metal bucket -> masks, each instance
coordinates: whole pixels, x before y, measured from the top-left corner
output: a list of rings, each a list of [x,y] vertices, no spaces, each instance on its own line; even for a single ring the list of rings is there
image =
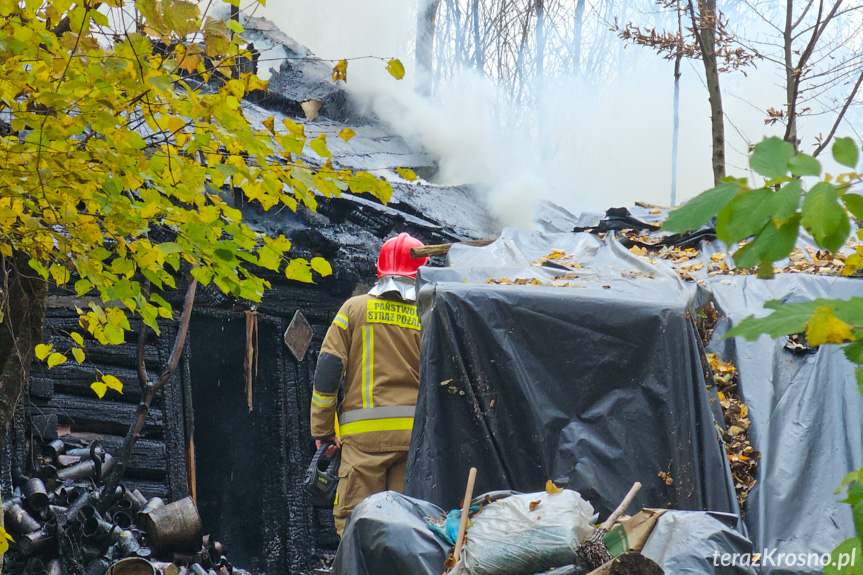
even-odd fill
[[[156,509],[147,514],[144,519],[148,536],[153,545],[159,552],[182,551],[194,551],[200,548],[202,544],[202,527],[200,517],[194,501],[190,496],[180,500]]]
[[[111,566],[107,571],[107,575],[157,575],[156,569],[150,562],[144,559],[135,557],[130,557],[118,561]]]

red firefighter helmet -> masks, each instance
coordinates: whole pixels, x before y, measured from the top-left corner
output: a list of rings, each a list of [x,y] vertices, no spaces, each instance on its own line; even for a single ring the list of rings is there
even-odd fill
[[[412,258],[410,254],[411,248],[425,246],[422,242],[406,233],[402,233],[397,236],[386,241],[383,245],[380,252],[377,265],[378,278],[388,275],[396,275],[415,278],[418,268],[426,264],[428,257]]]

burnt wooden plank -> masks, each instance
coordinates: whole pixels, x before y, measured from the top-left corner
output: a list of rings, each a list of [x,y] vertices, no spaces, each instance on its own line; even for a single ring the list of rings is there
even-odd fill
[[[33,401],[27,408],[29,413],[35,415],[44,415],[57,414],[60,425],[69,425],[73,431],[102,433],[116,435],[123,435],[128,428],[136,411],[136,405],[114,401],[115,392],[109,391],[110,396],[100,400],[94,395],[92,399],[57,392],[49,402]],[[150,409],[143,431],[146,437],[156,437],[160,435],[164,421],[161,409],[155,407]]]
[[[136,371],[129,369],[90,363],[77,364],[73,359],[48,370],[46,365],[36,364],[31,367],[31,381],[36,382],[37,392],[30,394],[37,397],[46,397],[41,389],[50,385],[55,393],[62,393],[90,398],[96,397],[90,385],[101,378],[102,374],[112,375],[120,380],[123,384],[123,394],[112,398],[115,401],[138,403],[141,397],[141,393]],[[155,372],[148,371],[149,378],[154,379],[158,377]]]
[[[45,399],[49,399],[53,396],[54,390],[54,379],[31,377],[29,392],[30,396]]]
[[[283,317],[293,316],[296,310],[301,309],[309,321],[327,322],[330,310],[334,309],[338,310],[351,293],[334,295],[329,292],[318,287],[312,288],[296,288],[284,286],[279,286],[266,292],[258,310],[265,314]]]
[[[126,342],[118,345],[103,345],[99,343],[77,325],[77,319],[68,318],[48,319],[45,327],[43,341],[54,345],[55,349],[62,352],[74,346],[74,342],[67,334],[72,331],[76,331],[84,337],[86,353],[89,361],[137,370],[137,332],[125,332]],[[158,353],[152,338],[145,347],[145,365],[152,370],[158,369]]]

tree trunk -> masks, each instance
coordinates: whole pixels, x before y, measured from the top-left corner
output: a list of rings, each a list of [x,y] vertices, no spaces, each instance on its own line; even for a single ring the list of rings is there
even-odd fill
[[[3,283],[0,295],[0,364],[0,446],[4,445],[22,394],[29,382],[30,367],[34,357],[34,347],[41,342],[47,294],[47,283],[31,269],[28,263],[29,257],[20,252],[14,252],[12,257],[4,257],[0,262]],[[0,555],[0,569],[3,569],[3,557]],[[0,527],[5,525],[0,513]]]
[[[536,62],[537,102],[540,107],[543,94],[544,72],[544,60],[546,39],[545,26],[545,19],[544,0],[536,0]]]
[[[415,47],[416,79],[416,90],[421,96],[431,96],[433,54],[433,50],[437,13],[440,0],[419,0],[418,4],[416,42]]]
[[[574,30],[572,64],[573,75],[577,80],[581,72],[581,48],[583,33],[583,20],[586,0],[578,0],[576,4],[574,15]]]
[[[712,157],[712,166],[714,174],[714,181],[718,183],[721,178],[725,177],[725,151],[724,118],[716,54],[716,0],[699,0],[699,13],[696,28],[703,61],[711,111]],[[693,24],[696,24],[696,18],[690,2],[690,9],[692,13]]]
[[[33,271],[28,264],[29,256],[21,252],[15,252],[12,257],[4,257],[0,262],[3,283],[2,288],[0,311],[4,315],[0,324],[0,440],[4,440],[12,421],[22,393],[29,383],[30,366],[34,358],[34,347],[41,342],[47,294],[47,283]]]
[[[678,22],[678,53],[675,58],[674,75],[673,118],[672,151],[671,198],[670,204],[673,208],[676,204],[677,174],[679,131],[679,95],[680,97],[679,84],[681,73],[680,68],[684,46],[684,40],[682,22],[682,8],[678,0],[676,5],[676,9]]]
[[[474,42],[474,65],[476,70],[480,73],[482,73],[484,69],[484,54],[480,32],[480,9],[479,0],[473,0],[472,5],[472,18]]]
[[[679,55],[675,58],[674,75],[673,117],[672,151],[671,182],[671,193],[670,204],[673,208],[676,204],[677,172],[678,150],[679,124],[679,89],[681,56]]]
[[[795,67],[792,57],[793,27],[793,0],[786,0],[786,17],[785,28],[783,34],[785,67],[786,75],[786,107],[787,119],[784,139],[792,144],[796,151],[798,145],[797,130],[796,95],[799,78],[799,72]]]

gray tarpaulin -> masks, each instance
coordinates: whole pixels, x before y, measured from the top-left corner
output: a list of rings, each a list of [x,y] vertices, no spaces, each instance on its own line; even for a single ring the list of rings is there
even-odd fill
[[[747,501],[745,519],[750,536],[759,550],[775,548],[782,553],[823,553],[832,551],[838,543],[855,535],[849,506],[839,502],[835,492],[846,473],[863,466],[863,399],[857,389],[852,365],[836,346],[824,346],[812,355],[796,355],[784,347],[788,338],[772,339],[765,335],[753,343],[740,338],[721,340],[721,335],[748,315],[765,315],[764,302],[775,299],[788,303],[823,298],[846,299],[863,294],[861,280],[796,274],[778,274],[774,280],[761,280],[752,277],[712,278],[709,284],[721,315],[727,317],[717,329],[712,345],[723,358],[733,360],[740,372],[740,393],[749,408],[751,423],[749,436],[753,446],[761,452],[756,484]],[[819,568],[763,566],[763,573],[817,573]]]
[[[507,229],[502,238],[487,248],[455,248],[451,254],[451,268],[421,270],[419,303],[422,323],[421,385],[406,481],[406,494],[449,508],[457,507],[471,465],[478,467],[477,492],[510,489],[526,492],[543,490],[547,479],[581,493],[603,517],[615,507],[635,480],[644,484],[632,508],[643,506],[738,511],[727,463],[708,401],[700,342],[689,313],[704,294],[684,283],[667,267],[650,265],[610,239],[604,242],[587,234],[544,235]],[[531,265],[555,248],[577,257],[580,269]],[[486,280],[504,278],[558,279],[570,287],[492,285]]]
[[[478,492],[497,489],[540,490],[547,479],[581,492],[604,517],[636,479],[646,485],[631,508],[646,506],[732,512],[732,519],[715,522],[732,524],[738,512],[725,455],[714,429],[722,417],[711,409],[704,373],[702,350],[688,313],[713,297],[721,318],[709,348],[740,369],[739,393],[749,407],[751,442],[761,452],[756,485],[745,508],[745,529],[757,552],[826,554],[854,533],[850,510],[834,493],[846,473],[863,465],[863,401],[856,387],[852,366],[837,347],[825,346],[810,354],[795,354],[785,348],[786,339],[722,340],[721,336],[746,316],[767,314],[762,305],[772,299],[791,302],[823,298],[848,298],[863,293],[861,280],[799,274],[780,274],[772,281],[746,276],[703,276],[703,285],[681,281],[665,260],[653,265],[629,252],[610,236],[604,241],[588,234],[545,235],[506,229],[500,240],[485,248],[454,247],[448,268],[422,269],[419,282],[423,357],[420,394],[406,484],[407,493],[449,509],[457,506],[470,466],[479,467]],[[695,547],[695,556],[670,551],[687,533],[710,527],[690,516],[674,514],[663,520],[684,526],[664,536],[664,568],[677,556],[679,573],[726,572],[690,567],[707,548]],[[819,567],[763,565],[759,573],[820,573]],[[580,268],[559,266],[554,259],[535,265],[555,248],[575,257]],[[713,545],[716,536],[736,549],[748,543],[724,526],[707,538]],[[555,282],[562,287],[486,283],[504,278]],[[702,253],[712,253],[721,245],[702,244]],[[653,539],[645,552],[659,549],[661,539]],[[670,486],[657,476],[661,472],[671,477]]]
[[[737,518],[733,515],[709,512],[669,511],[660,517],[642,550],[642,554],[656,562],[662,567],[666,575],[754,575],[757,570],[752,567],[754,559],[752,543],[735,529]]]

